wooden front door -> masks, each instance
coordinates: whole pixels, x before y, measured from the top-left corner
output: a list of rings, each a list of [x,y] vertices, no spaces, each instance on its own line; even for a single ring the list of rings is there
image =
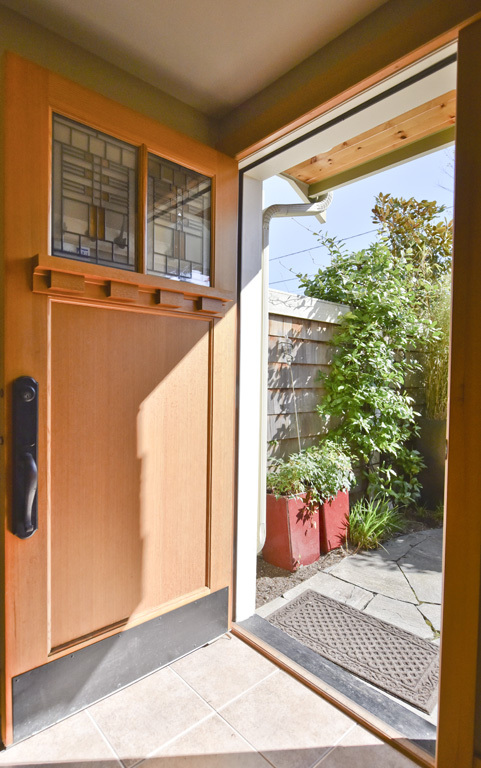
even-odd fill
[[[3,646],[2,737],[7,744],[39,729],[144,674],[224,631],[229,623],[232,541],[235,372],[236,168],[232,159],[12,55],[6,64],[4,272],[4,500],[5,596]],[[16,406],[13,383],[26,375],[38,383],[38,435],[35,452],[39,483],[33,505],[37,508],[38,530],[24,539],[15,534],[12,487],[18,474],[33,486],[32,468],[17,467],[11,413]],[[200,214],[200,228],[210,225],[210,239],[186,241],[197,234],[176,220],[194,208],[199,223],[199,194],[192,194],[187,205],[178,204],[181,186],[192,189],[191,172],[208,181],[212,210]],[[54,153],[63,152],[61,177],[70,192],[58,198]],[[87,695],[79,694],[73,664],[88,671]],[[157,176],[166,207],[149,219],[148,208],[160,210],[154,190]],[[129,177],[135,186],[123,215],[119,206]],[[106,136],[111,143],[100,160],[95,153]],[[68,131],[72,146],[59,146]],[[32,504],[32,493],[25,492],[24,507]],[[99,195],[85,204],[85,193]],[[154,234],[161,242],[151,251]],[[79,185],[79,167],[86,180]]]

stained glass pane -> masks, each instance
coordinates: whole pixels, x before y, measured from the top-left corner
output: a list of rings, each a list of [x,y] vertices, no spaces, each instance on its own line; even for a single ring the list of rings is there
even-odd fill
[[[147,272],[178,280],[186,281],[197,284],[210,285],[210,239],[211,217],[211,178],[154,155],[149,155],[148,164]]]
[[[52,165],[53,173],[52,196],[52,251],[54,255],[131,270],[136,269],[137,161],[137,149],[131,145],[58,115],[53,115]]]

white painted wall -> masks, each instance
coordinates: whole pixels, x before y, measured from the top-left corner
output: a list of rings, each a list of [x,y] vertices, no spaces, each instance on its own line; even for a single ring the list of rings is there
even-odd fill
[[[265,472],[261,464],[261,407],[263,393],[261,379],[263,350],[262,329],[262,182],[244,175],[242,238],[242,265],[240,277],[240,322],[238,455],[237,532],[236,559],[236,583],[234,617],[237,622],[252,616],[255,609],[256,575],[256,544],[260,490]]]

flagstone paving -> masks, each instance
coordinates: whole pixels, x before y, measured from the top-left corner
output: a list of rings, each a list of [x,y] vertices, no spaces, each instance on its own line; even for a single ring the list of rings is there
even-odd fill
[[[440,632],[441,628],[441,605],[432,604],[426,603],[418,605],[418,609],[428,621],[432,626],[435,631]]]
[[[311,589],[419,636],[438,646],[441,626],[442,562],[443,529],[436,529],[417,532],[396,538],[374,551],[361,552],[346,557],[334,565],[297,585],[272,601],[258,608],[256,614],[265,618],[307,589]],[[413,710],[435,724],[437,716],[437,707],[428,717],[418,710]],[[412,709],[409,705],[403,704],[407,709]]]
[[[442,529],[417,532],[399,537],[387,543],[381,549],[351,555],[286,592],[282,596],[258,609],[256,614],[265,617],[307,589],[312,589],[324,595],[331,597],[419,636],[437,643],[441,625],[442,559]]]
[[[433,639],[433,634],[432,628],[427,624],[424,616],[416,606],[410,603],[394,600],[381,594],[376,594],[367,606],[364,612],[379,619],[403,628],[425,639]]]
[[[416,597],[410,585],[403,572],[398,566],[396,561],[386,559],[377,552],[366,552],[345,558],[328,572],[334,577],[362,588],[372,593],[379,593],[396,600],[404,602],[417,603]]]

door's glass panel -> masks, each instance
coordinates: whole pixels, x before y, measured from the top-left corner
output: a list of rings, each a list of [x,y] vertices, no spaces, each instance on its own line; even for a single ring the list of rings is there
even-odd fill
[[[52,254],[78,260],[132,270],[136,268],[137,153],[136,147],[58,115],[53,115],[52,164],[53,179],[52,188]]]
[[[149,154],[148,163],[147,273],[204,285],[210,285],[211,178],[156,156]]]

